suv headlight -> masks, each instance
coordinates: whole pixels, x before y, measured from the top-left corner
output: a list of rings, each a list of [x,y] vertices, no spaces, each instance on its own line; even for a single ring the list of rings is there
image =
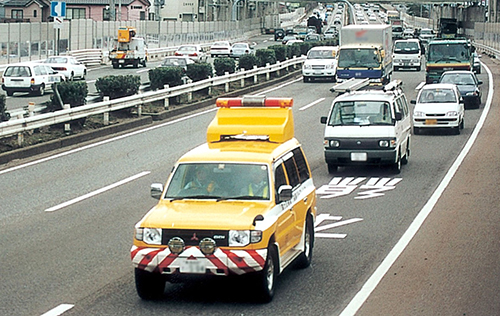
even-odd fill
[[[416,117],[424,117],[425,115],[425,113],[420,111],[415,111],[413,116]]]
[[[262,239],[262,231],[239,230],[230,230],[229,233],[229,241],[228,245],[234,247],[239,247],[246,246],[251,243],[257,243],[261,241]]]
[[[448,111],[446,114],[446,116],[452,116],[450,117],[457,116],[458,116],[458,112],[456,111]]]
[[[312,66],[309,64],[304,64],[303,67],[303,69],[312,69]]]
[[[140,241],[142,241],[148,244],[157,245],[161,245],[162,239],[162,229],[160,228],[136,228],[135,238]]]

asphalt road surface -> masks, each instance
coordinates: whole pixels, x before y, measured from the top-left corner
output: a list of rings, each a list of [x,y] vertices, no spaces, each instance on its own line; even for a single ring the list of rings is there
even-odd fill
[[[497,215],[498,197],[496,186],[498,153],[497,102],[492,103],[484,126],[450,183],[408,247],[388,270],[371,295],[363,296],[360,292],[419,216],[440,186],[474,132],[487,105],[484,101],[479,110],[466,110],[465,127],[460,135],[442,132],[412,136],[410,161],[396,177],[388,168],[342,168],[334,175],[328,174],[323,155],[323,127],[318,120],[327,113],[334,96],[329,90],[331,82],[304,83],[299,75],[295,80],[261,92],[269,96],[293,96],[296,136],[303,144],[317,188],[339,189],[338,194],[319,195],[314,256],[311,267],[304,270],[287,269],[278,279],[276,296],[270,304],[258,304],[242,279],[212,280],[192,283],[167,285],[163,299],[151,302],[141,301],[136,294],[129,252],[132,244],[133,225],[156,203],[149,195],[149,183],[165,181],[172,166],[184,152],[206,141],[206,128],[214,115],[214,108],[105,140],[92,142],[39,157],[0,166],[0,212],[2,280],[0,290],[0,315],[9,315],[186,315],[341,315],[352,315],[361,306],[359,315],[458,315],[498,315],[498,287],[500,275],[497,271],[498,253]],[[408,100],[415,98],[415,88],[424,78],[424,71],[395,72],[394,77],[403,80]],[[490,79],[483,71],[483,101],[487,100]],[[498,73],[498,66],[484,57],[484,61]]]

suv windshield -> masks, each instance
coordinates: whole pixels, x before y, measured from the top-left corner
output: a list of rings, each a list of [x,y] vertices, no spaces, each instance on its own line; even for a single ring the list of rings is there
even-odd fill
[[[213,199],[222,200],[229,199],[252,200],[270,200],[269,174],[267,165],[261,164],[225,163],[191,163],[189,164],[180,164],[175,171],[166,191],[165,198],[174,200],[183,199]]]
[[[332,126],[343,125],[394,125],[392,118],[389,103],[382,101],[344,101],[335,103],[328,124]]]
[[[308,53],[307,58],[308,59],[335,59],[335,51],[333,50],[312,50]]]

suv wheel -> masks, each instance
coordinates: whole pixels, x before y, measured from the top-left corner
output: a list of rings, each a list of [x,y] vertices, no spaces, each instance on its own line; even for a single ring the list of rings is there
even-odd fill
[[[305,229],[303,237],[304,239],[304,250],[297,259],[296,264],[296,268],[303,269],[309,267],[311,263],[312,259],[313,250],[314,242],[314,228],[312,220],[310,215],[308,215],[305,225]]]
[[[135,277],[136,289],[139,297],[145,300],[148,300],[160,298],[163,294],[166,282],[166,279],[161,275],[157,273],[152,273],[141,269],[135,268]]]
[[[273,299],[275,290],[275,286],[277,277],[278,265],[277,255],[276,248],[272,245],[270,245],[268,251],[266,262],[263,270],[258,273],[258,277],[256,279],[260,301],[265,302],[269,302]]]

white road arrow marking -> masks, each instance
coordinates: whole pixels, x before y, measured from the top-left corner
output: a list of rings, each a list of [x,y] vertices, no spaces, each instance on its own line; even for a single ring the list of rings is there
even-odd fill
[[[316,192],[320,195],[325,195],[320,198],[332,198],[350,194],[356,189],[358,184],[367,178],[361,177],[354,179],[354,177],[348,177],[342,180],[342,177],[334,177],[329,184],[321,186]]]
[[[323,238],[344,239],[348,234],[334,233],[321,233],[321,231],[342,226],[361,221],[364,219],[360,218],[355,218],[341,221],[342,216],[332,216],[328,214],[318,214],[315,224],[315,237]],[[329,224],[320,226],[319,225],[326,220],[338,221],[335,223]]]
[[[365,199],[377,197],[385,195],[385,193],[381,193],[386,191],[395,189],[395,185],[400,182],[403,178],[396,178],[391,180],[390,178],[383,178],[379,180],[379,178],[372,178],[364,185],[360,186],[360,190],[368,190],[357,194],[361,196],[354,197],[357,199]]]

